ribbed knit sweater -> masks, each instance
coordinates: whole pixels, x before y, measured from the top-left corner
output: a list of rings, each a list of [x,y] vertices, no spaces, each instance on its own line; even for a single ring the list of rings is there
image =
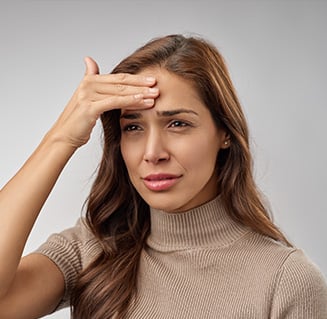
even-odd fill
[[[325,279],[319,270],[304,254],[301,250],[290,248],[269,238],[256,233],[233,221],[225,211],[219,198],[187,212],[171,214],[151,209],[151,231],[141,255],[138,279],[138,292],[134,305],[130,307],[128,318],[138,319],[155,318],[188,319],[211,318],[234,319],[239,318],[304,319],[320,319],[327,318],[327,287]],[[101,247],[80,219],[76,226],[61,233],[52,235],[37,251],[47,256],[55,262],[64,275],[66,287],[66,292],[58,309],[69,304],[69,298],[79,273],[100,251]]]

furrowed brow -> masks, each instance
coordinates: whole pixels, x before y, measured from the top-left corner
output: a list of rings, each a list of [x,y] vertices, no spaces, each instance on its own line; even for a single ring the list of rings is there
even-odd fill
[[[133,113],[123,113],[120,117],[120,118],[129,119],[138,119],[142,117],[142,114],[137,112]]]
[[[188,109],[175,109],[173,110],[168,110],[160,111],[156,111],[157,116],[162,117],[169,117],[180,114],[184,113],[188,113],[197,115],[198,117],[198,113],[192,110]],[[137,119],[139,119],[143,117],[141,112],[129,112],[127,113],[123,113],[120,117],[120,118],[132,120]]]
[[[195,112],[195,111],[187,109],[178,109],[174,110],[160,111],[157,111],[157,115],[159,116],[166,117],[177,115],[183,113],[191,113],[197,115],[199,114]]]

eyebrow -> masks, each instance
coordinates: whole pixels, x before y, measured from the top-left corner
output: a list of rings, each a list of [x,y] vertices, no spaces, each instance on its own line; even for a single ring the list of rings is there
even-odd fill
[[[160,111],[156,111],[157,115],[160,117],[168,117],[176,115],[183,113],[189,113],[194,114],[198,116],[198,113],[192,110],[188,109],[183,109],[184,108],[180,109],[170,110]],[[140,112],[134,112],[132,113],[125,113],[120,116],[120,118],[129,119],[137,119],[142,118],[142,113]]]

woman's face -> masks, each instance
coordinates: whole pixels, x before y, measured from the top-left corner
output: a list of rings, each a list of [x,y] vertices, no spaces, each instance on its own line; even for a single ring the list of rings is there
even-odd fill
[[[181,212],[198,206],[212,199],[218,194],[217,183],[217,177],[215,171],[216,160],[219,149],[225,147],[226,133],[215,126],[209,111],[203,103],[191,83],[161,68],[145,69],[141,74],[155,76],[160,93],[153,108],[145,110],[127,110],[122,111],[120,123],[122,132],[121,139],[121,150],[131,181],[138,192],[147,203],[152,207],[170,212]]]

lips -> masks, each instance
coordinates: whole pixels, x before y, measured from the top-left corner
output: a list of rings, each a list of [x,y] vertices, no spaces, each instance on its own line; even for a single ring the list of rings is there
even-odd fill
[[[152,191],[163,191],[167,190],[176,184],[181,177],[181,175],[165,174],[151,174],[142,179],[144,183],[147,188]]]

